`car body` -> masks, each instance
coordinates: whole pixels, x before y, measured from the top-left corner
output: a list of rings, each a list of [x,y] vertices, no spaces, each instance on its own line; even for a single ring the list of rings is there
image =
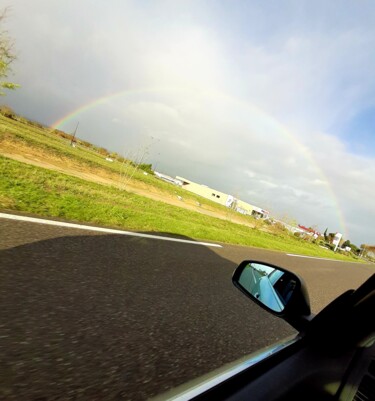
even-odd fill
[[[340,296],[314,317],[310,312],[308,295],[303,281],[294,274],[276,266],[254,261],[243,261],[235,271],[233,277],[233,284],[255,302],[273,314],[282,318],[299,330],[298,334],[274,345],[242,359],[196,380],[155,398],[154,400],[184,401],[191,400],[228,400],[232,401],[253,400],[257,401],[290,400],[354,401],[375,399],[375,273],[357,290],[349,290]],[[282,277],[293,284],[292,293],[281,311],[272,309],[274,305],[274,287]],[[267,273],[261,277],[258,267],[263,264]],[[269,291],[268,295],[257,296],[260,290]],[[267,284],[262,290],[260,282],[263,278]],[[253,280],[259,276],[259,281]]]

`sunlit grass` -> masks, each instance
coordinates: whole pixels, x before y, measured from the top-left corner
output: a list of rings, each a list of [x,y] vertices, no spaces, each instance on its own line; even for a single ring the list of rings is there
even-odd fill
[[[2,175],[0,182],[0,207],[4,210],[25,212],[46,217],[57,217],[72,221],[92,223],[125,229],[182,235],[190,238],[251,246],[300,254],[346,260],[354,260],[345,256],[334,254],[330,251],[323,249],[287,234],[272,234],[242,225],[216,218],[175,206],[153,200],[116,188],[90,182],[63,174],[9,159],[4,157],[0,157],[0,163]]]
[[[175,197],[179,196],[188,201],[201,204],[202,209],[207,209],[216,210],[225,214],[228,214],[228,209],[221,205],[172,185],[156,178],[152,174],[145,175],[142,170],[138,170],[126,163],[116,162],[110,163],[106,161],[104,156],[96,152],[92,149],[81,146],[74,148],[69,145],[70,141],[53,134],[49,128],[41,128],[7,118],[0,114],[0,148],[1,146],[1,141],[9,141],[14,144],[29,147],[44,153],[46,159],[51,158],[70,161],[83,169],[91,173],[104,172],[112,176],[113,179],[126,184],[129,180],[143,184],[149,188],[154,188],[158,191]],[[252,218],[248,216],[237,216],[237,218],[247,221],[253,222]]]

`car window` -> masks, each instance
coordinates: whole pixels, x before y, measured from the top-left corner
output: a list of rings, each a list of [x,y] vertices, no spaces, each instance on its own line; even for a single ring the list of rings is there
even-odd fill
[[[259,296],[261,286],[273,287],[268,302],[281,312],[296,282],[284,287],[284,273],[265,266],[263,262],[291,271],[306,282],[313,313],[318,313],[340,294],[363,283],[373,273],[375,210],[375,58],[375,4],[371,2],[342,2],[176,1],[82,1],[18,0],[0,6],[0,249],[1,342],[0,347],[0,400],[115,399],[145,400],[293,335],[297,330],[259,307],[232,285],[232,273],[242,260],[251,260],[257,273],[250,277]]]

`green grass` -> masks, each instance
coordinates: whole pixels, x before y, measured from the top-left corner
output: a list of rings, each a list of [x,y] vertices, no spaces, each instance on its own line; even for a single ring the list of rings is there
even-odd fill
[[[46,152],[48,155],[59,158],[66,158],[86,168],[91,172],[97,169],[113,174],[121,181],[120,176],[127,177],[132,176],[132,180],[140,182],[150,187],[156,188],[157,190],[175,197],[180,196],[187,201],[199,202],[202,208],[208,208],[223,212],[228,215],[228,209],[221,205],[186,191],[177,186],[172,186],[168,183],[156,178],[152,175],[144,175],[142,170],[134,171],[134,167],[118,162],[110,163],[104,159],[105,157],[92,149],[81,146],[74,148],[69,145],[70,141],[50,132],[51,130],[39,128],[32,125],[7,118],[0,114],[0,140],[6,138],[10,139],[13,143],[19,143]],[[254,219],[249,216],[238,216],[240,219],[254,223]]]
[[[63,174],[12,160],[4,157],[0,157],[0,166],[2,174],[0,182],[0,207],[4,210],[11,210],[25,212],[43,216],[56,217],[79,222],[86,222],[125,229],[182,235],[190,238],[251,246],[300,254],[346,260],[355,260],[345,256],[335,254],[287,234],[271,234],[227,221],[156,201],[115,188],[90,182]]]

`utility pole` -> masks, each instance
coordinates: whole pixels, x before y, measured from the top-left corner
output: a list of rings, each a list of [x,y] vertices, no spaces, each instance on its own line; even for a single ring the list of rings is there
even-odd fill
[[[75,143],[75,138],[79,123],[79,121],[77,124],[74,132],[73,135],[70,145],[71,146],[73,146],[74,141]]]

